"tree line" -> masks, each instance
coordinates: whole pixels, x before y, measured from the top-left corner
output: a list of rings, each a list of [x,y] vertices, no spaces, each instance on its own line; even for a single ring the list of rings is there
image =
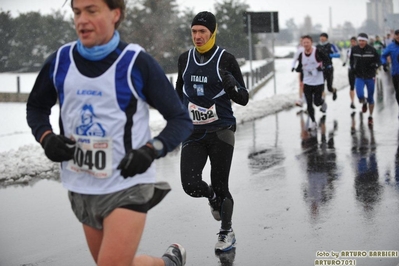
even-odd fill
[[[158,61],[166,73],[172,73],[177,71],[177,61],[180,54],[193,46],[190,28],[192,20],[196,14],[192,9],[179,10],[176,0],[140,0],[131,5],[127,6],[126,16],[118,30],[123,41],[139,44]],[[18,17],[12,18],[10,11],[0,10],[0,72],[34,72],[40,70],[45,59],[63,44],[77,39],[72,18],[66,18],[64,13],[57,11],[49,15],[43,15],[39,12],[21,13]],[[218,24],[217,44],[227,49],[237,57],[247,57],[248,51],[248,41],[247,36],[243,29],[243,13],[250,7],[241,0],[223,0],[215,3],[215,14]]]

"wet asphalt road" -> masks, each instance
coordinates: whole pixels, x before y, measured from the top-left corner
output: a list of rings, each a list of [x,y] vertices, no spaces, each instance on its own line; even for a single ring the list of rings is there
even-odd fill
[[[316,260],[332,260],[335,253],[358,251],[365,253],[350,253],[333,261],[338,265],[383,266],[396,266],[399,262],[399,151],[398,147],[399,129],[398,109],[394,96],[393,89],[383,75],[383,89],[375,92],[374,128],[367,127],[367,114],[361,116],[359,103],[354,113],[349,107],[349,87],[339,91],[337,101],[333,102],[330,94],[327,94],[328,109],[325,118],[317,109],[316,116],[319,126],[316,135],[301,129],[308,119],[306,114],[296,114],[301,109],[295,108],[238,126],[236,137],[236,146],[231,173],[230,189],[235,200],[233,224],[237,240],[236,248],[231,252],[216,256],[213,249],[220,224],[212,219],[206,199],[191,198],[182,192],[179,176],[179,152],[172,153],[157,163],[159,179],[169,181],[173,190],[160,204],[150,211],[139,252],[160,256],[171,242],[181,243],[187,249],[187,265],[197,266],[230,265],[241,266],[274,265],[297,265],[301,266],[316,265]],[[57,181],[42,180],[28,187],[11,187],[0,189],[0,201],[2,213],[0,217],[0,266],[27,265],[94,265],[87,248],[81,227],[71,212],[65,191]],[[370,251],[393,251],[393,257],[374,258],[370,256]],[[204,179],[209,181],[209,165],[204,169]]]

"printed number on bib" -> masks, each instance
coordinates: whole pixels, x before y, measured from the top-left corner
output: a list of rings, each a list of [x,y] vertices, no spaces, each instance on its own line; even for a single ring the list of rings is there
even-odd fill
[[[106,178],[111,176],[112,172],[112,142],[110,138],[97,137],[87,136],[82,136],[74,135],[76,142],[76,148],[73,160],[69,161],[66,168],[74,172],[84,172],[89,174],[97,178]]]
[[[192,103],[189,103],[188,107],[191,119],[192,119],[194,125],[196,125],[207,124],[215,121],[219,119],[218,118],[216,110],[216,106],[215,104],[209,108],[205,108]]]

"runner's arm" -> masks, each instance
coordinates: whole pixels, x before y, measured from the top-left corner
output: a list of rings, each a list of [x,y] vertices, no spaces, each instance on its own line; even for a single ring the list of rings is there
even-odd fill
[[[57,100],[57,93],[53,83],[53,74],[56,54],[54,53],[46,60],[44,64],[37,77],[27,102],[27,120],[28,124],[32,131],[32,133],[37,141],[40,143],[44,136],[53,131],[49,119],[51,112],[51,108],[56,104]]]
[[[331,57],[329,58],[338,58],[340,57],[340,53],[336,45],[335,44],[331,44],[331,52],[329,56]]]
[[[391,53],[390,46],[387,46],[386,50],[385,48],[382,54],[381,55],[381,63],[382,65],[386,65],[387,63],[387,57],[390,56]]]
[[[246,89],[241,70],[239,65],[237,61],[233,55],[227,52],[224,52],[221,58],[220,65],[221,69],[230,73],[233,75],[237,83],[237,90],[233,90],[229,91],[228,95],[232,101],[233,100],[236,103],[245,106],[248,102],[249,98],[249,94],[247,89]]]
[[[183,78],[183,72],[186,66],[188,58],[188,52],[186,52],[181,55],[180,56],[178,60],[178,74],[176,84],[176,92],[178,95],[181,101],[183,101],[183,87],[184,83]]]
[[[151,56],[144,52],[141,52],[137,57],[135,66],[133,69],[133,83],[136,90],[141,90],[148,104],[157,109],[166,121],[166,125],[156,138],[163,142],[164,149],[160,157],[164,156],[169,152],[173,150],[191,134],[193,127],[191,119],[189,117],[187,110],[183,105],[170,82],[159,65]]]

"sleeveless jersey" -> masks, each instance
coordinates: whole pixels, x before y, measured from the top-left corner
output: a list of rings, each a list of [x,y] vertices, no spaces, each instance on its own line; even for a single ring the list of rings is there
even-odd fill
[[[206,63],[199,63],[195,57],[195,50],[191,49],[188,54],[188,58],[186,67],[183,73],[183,79],[184,83],[183,90],[183,102],[187,107],[195,129],[206,129],[210,130],[232,125],[236,123],[231,106],[231,102],[222,85],[222,80],[219,71],[219,65],[222,54],[225,50],[218,47],[217,48],[214,53]]]
[[[313,47],[312,52],[310,56],[306,56],[304,51],[302,52],[301,61],[303,69],[303,83],[307,85],[311,85],[314,86],[323,84],[324,82],[323,72],[317,70],[321,63],[316,60],[316,49],[317,48]]]
[[[60,124],[65,136],[73,138],[76,142],[76,148],[74,159],[67,162],[63,162],[61,166],[61,179],[64,186],[71,191],[86,194],[103,194],[110,193],[124,189],[140,183],[155,183],[155,169],[152,165],[145,173],[137,175],[133,178],[124,179],[116,168],[128,150],[141,147],[150,139],[149,116],[148,105],[137,94],[131,80],[132,69],[138,54],[143,50],[139,45],[129,44],[122,52],[118,58],[102,75],[92,78],[82,75],[79,71],[74,61],[72,51],[76,41],[65,45],[58,50],[53,75],[53,82],[58,94],[60,107]]]

